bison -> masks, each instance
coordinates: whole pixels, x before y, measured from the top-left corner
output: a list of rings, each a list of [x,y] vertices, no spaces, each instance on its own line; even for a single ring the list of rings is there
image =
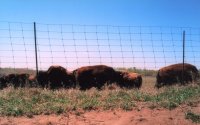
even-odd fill
[[[66,81],[67,81],[64,85],[65,88],[75,88],[76,86],[76,80],[74,74],[74,72],[67,72],[67,74]]]
[[[25,87],[26,83],[27,85],[28,79],[30,75],[26,73],[20,73],[22,74],[17,74],[17,78],[19,82],[19,86],[17,83],[16,87]]]
[[[52,90],[53,89],[64,87],[70,87],[72,83],[73,80],[72,79],[71,81],[72,77],[67,71],[64,67],[60,66],[51,66],[48,70],[47,72],[48,76],[49,86]]]
[[[137,88],[139,89],[142,85],[142,76],[140,74],[136,73],[122,72],[118,71],[118,79],[117,83],[120,87],[131,88]]]
[[[48,86],[48,76],[47,71],[39,71],[37,76],[36,77],[39,87],[40,85],[43,89],[44,88]]]
[[[34,75],[30,75],[28,78],[29,87],[37,87],[38,86],[37,81],[37,77]]]
[[[14,86],[14,88],[21,87],[25,87],[26,84],[29,76],[29,74],[23,73],[19,74],[9,74],[6,76],[5,77],[5,81],[10,84]]]
[[[157,82],[155,86],[155,87],[159,88],[163,86],[164,85],[171,85],[178,82],[184,83],[184,82],[188,83],[189,82],[195,81],[199,76],[198,70],[197,69],[194,65],[186,63],[184,65],[184,73],[183,70],[183,64],[181,63],[177,63],[179,64],[175,64],[168,66],[164,67],[160,69],[159,70],[156,77],[157,78]]]
[[[105,83],[110,83],[114,82],[114,81],[116,74],[115,70],[111,67],[104,65],[95,65],[93,66],[87,66],[79,68],[73,71],[73,73],[75,77],[76,83],[80,88],[82,90],[84,90],[89,89],[93,87],[98,87],[96,88],[101,89],[102,85],[103,87]]]
[[[47,88],[47,87],[51,89],[55,89],[63,87],[68,88],[73,86],[74,81],[74,77],[72,73],[68,72],[65,68],[61,66],[53,65],[52,67],[51,65],[47,71],[39,71],[37,77],[36,76],[38,84],[43,88]]]
[[[6,87],[7,87],[6,80],[4,75],[0,76],[0,89],[2,89]]]

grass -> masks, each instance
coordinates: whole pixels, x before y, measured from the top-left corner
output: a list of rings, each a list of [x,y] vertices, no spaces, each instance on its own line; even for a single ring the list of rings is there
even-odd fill
[[[105,100],[103,101],[105,101],[103,107],[105,108],[103,109],[108,109],[121,108],[125,110],[130,110],[135,106],[135,102],[132,98],[131,94],[121,90],[121,91],[110,92],[107,96]]]
[[[171,109],[175,108],[181,104],[189,102],[191,102],[191,100],[195,99],[199,99],[200,95],[200,87],[186,87],[184,88],[178,88],[180,89],[175,88],[171,88],[162,93],[159,94],[152,97],[150,97],[152,101],[157,103],[163,107],[170,109]]]
[[[125,110],[130,110],[137,106],[137,102],[146,102],[155,106],[159,106],[167,108],[172,109],[182,104],[194,102],[199,100],[200,94],[200,86],[187,86],[183,87],[178,88],[174,87],[168,88],[159,93],[155,94],[151,94],[143,92],[140,90],[131,89],[133,90],[117,89],[111,90],[105,89],[100,91],[95,89],[91,89],[86,91],[81,91],[76,89],[62,90],[56,90],[56,91],[37,88],[23,88],[15,89],[11,87],[6,89],[0,90],[0,115],[5,116],[17,116],[26,115],[28,116],[42,114],[60,114],[69,111],[77,111],[78,109],[89,110],[102,109],[106,110],[113,109],[117,109],[119,108]]]
[[[191,113],[190,111],[185,114],[186,119],[190,119],[191,120],[195,123],[200,123],[200,114],[196,114],[192,112]]]
[[[100,91],[95,89],[91,89],[87,91],[81,91],[77,89],[56,90],[56,91],[37,88],[23,88],[15,89],[11,87],[6,88],[0,91],[0,116],[16,116],[27,115],[28,117],[32,117],[32,115],[44,114],[48,115],[53,113],[55,114],[59,114],[70,111],[75,111],[79,115],[79,109],[88,110],[93,110],[98,109],[109,110],[116,109],[131,110],[137,107],[138,102],[143,102],[147,103],[149,108],[163,107],[169,109],[173,109],[183,104],[187,104],[191,105],[195,103],[200,101],[200,84],[195,86],[184,86],[180,87],[175,86],[171,87],[165,87],[158,90],[154,88],[155,83],[156,81],[155,76],[157,71],[149,70],[142,70],[134,68],[124,69],[117,69],[120,70],[127,70],[130,72],[137,72],[143,75],[143,84],[141,90],[131,89],[132,90],[121,89],[114,86],[114,90],[111,90],[107,87]],[[194,117],[195,119],[196,115],[189,113],[185,115],[190,119]],[[4,69],[7,72],[11,70],[7,69]],[[196,83],[200,83],[199,81]]]

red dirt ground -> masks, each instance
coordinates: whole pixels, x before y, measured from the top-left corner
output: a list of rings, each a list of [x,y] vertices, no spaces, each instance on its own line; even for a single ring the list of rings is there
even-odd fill
[[[66,113],[61,115],[54,115],[56,114],[48,115],[38,115],[31,117],[33,118],[28,118],[27,116],[15,117],[0,117],[0,125],[196,125],[191,120],[185,119],[185,112],[189,110],[196,113],[200,113],[200,104],[198,104],[194,107],[184,106],[176,108],[177,109],[171,110],[170,110],[162,108],[158,108],[152,109],[145,107],[138,109],[133,109],[132,111],[114,110],[105,111],[101,110],[89,111],[84,112],[84,111]]]

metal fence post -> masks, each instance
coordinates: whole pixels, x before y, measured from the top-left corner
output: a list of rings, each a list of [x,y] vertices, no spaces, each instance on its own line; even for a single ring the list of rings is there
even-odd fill
[[[184,77],[185,63],[185,31],[183,31],[183,65],[182,69],[183,67],[182,72],[182,84],[184,84]]]
[[[36,76],[38,76],[38,63],[37,50],[37,42],[36,29],[36,23],[34,21],[34,35],[35,49],[35,54],[36,68]]]

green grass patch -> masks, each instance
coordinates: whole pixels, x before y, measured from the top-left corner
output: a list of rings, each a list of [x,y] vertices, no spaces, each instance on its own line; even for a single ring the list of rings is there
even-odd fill
[[[168,89],[164,92],[157,95],[151,97],[151,101],[155,102],[164,107],[170,109],[172,109],[183,103],[186,103],[191,100],[195,98],[199,98],[200,96],[200,87],[186,87],[182,88],[172,88]]]
[[[125,110],[131,110],[135,105],[134,100],[129,92],[128,92],[121,90],[122,91],[113,92],[108,94],[107,97],[104,102],[104,108],[107,109],[121,108]]]
[[[81,91],[76,89],[56,90],[56,91],[37,88],[21,88],[17,89],[11,88],[7,88],[0,91],[0,115],[7,116],[35,115],[42,114],[60,114],[64,112],[71,111],[77,111],[77,109],[94,110],[99,108],[107,110],[110,109],[117,109],[119,108],[125,110],[131,110],[135,107],[137,107],[137,102],[146,102],[153,105],[153,108],[157,106],[161,106],[170,109],[172,109],[184,103],[192,103],[195,101],[199,100],[200,96],[200,86],[193,87],[189,86],[177,88],[169,88],[165,90],[161,93],[152,95],[147,93],[142,92],[139,90],[134,89],[128,90],[124,89],[108,90],[103,90],[99,91],[95,89],[93,89],[86,91]]]
[[[188,112],[185,114],[185,118],[188,119],[192,120],[194,123],[200,123],[200,114],[196,114],[192,112]]]

